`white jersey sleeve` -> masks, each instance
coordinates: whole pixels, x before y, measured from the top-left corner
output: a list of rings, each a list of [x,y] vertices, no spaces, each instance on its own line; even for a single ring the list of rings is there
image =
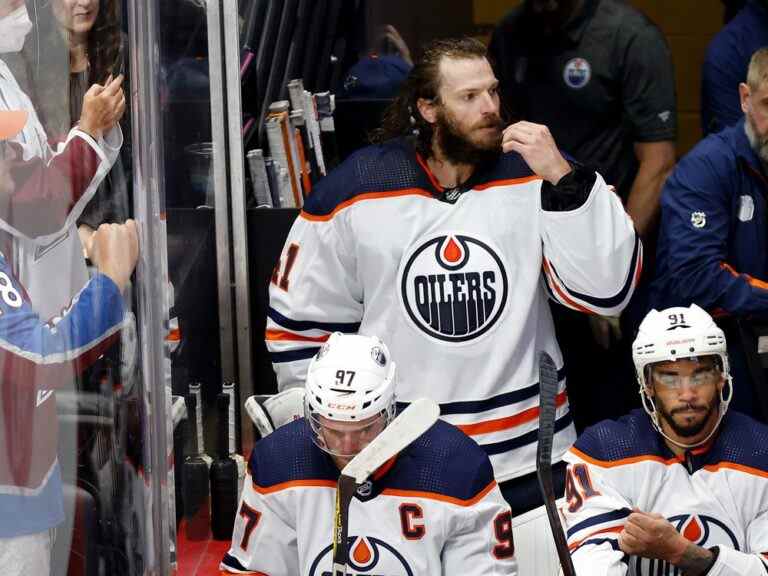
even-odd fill
[[[625,556],[619,547],[618,540],[619,534],[623,529],[626,518],[631,512],[632,504],[615,489],[601,472],[588,462],[579,458],[573,451],[568,451],[564,458],[568,465],[566,476],[566,503],[562,509],[566,523],[565,527],[568,543],[576,573],[580,576],[625,576],[628,572],[628,566],[623,560]]]
[[[277,377],[280,390],[303,385],[308,363],[331,332],[357,333],[363,313],[363,297],[361,284],[358,279],[354,254],[342,236],[346,215],[342,213],[332,218],[318,217],[302,212],[293,224],[271,282],[266,334],[266,341]]]
[[[768,509],[751,521],[747,527],[747,540],[750,553],[738,551],[732,548],[721,546],[717,560],[708,573],[708,576],[719,576],[762,575],[768,575]]]
[[[542,211],[543,268],[547,286],[552,297],[567,307],[587,313],[603,315],[618,315],[627,304],[632,295],[634,287],[640,276],[642,264],[642,245],[635,231],[631,219],[625,211],[619,198],[605,182],[599,173],[596,178],[589,196],[584,204],[576,209],[568,211]]]
[[[287,516],[286,512],[279,504],[279,498],[261,494],[255,490],[250,473],[247,473],[233,531],[231,548],[219,566],[224,573],[260,574],[264,576],[275,576],[300,573],[297,535],[294,523]]]
[[[496,485],[481,501],[470,507],[456,507],[456,515],[452,520],[455,531],[446,542],[442,554],[443,576],[482,576],[507,575],[514,576],[518,574],[513,537],[511,511]]]

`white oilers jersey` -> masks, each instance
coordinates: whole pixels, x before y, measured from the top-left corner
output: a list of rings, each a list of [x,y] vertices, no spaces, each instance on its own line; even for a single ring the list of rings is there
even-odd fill
[[[379,575],[396,576],[438,575],[453,576],[496,576],[517,574],[512,535],[511,512],[494,481],[490,461],[474,442],[447,424],[438,422],[359,488],[349,508],[349,574],[355,576]],[[309,425],[303,418],[280,428],[256,445],[249,462],[249,473],[236,519],[231,548],[221,563],[221,571],[268,576],[330,576],[332,566],[332,538],[338,470],[329,457],[312,443]]]
[[[732,411],[724,418],[718,435],[709,446],[691,451],[684,460],[674,456],[651,425],[649,418],[641,409],[616,422],[606,421],[586,430],[565,457],[569,464],[566,480],[566,503],[563,508],[569,546],[578,576],[678,576],[681,570],[666,562],[626,555],[619,548],[618,538],[628,515],[636,508],[643,512],[660,514],[691,542],[705,548],[719,546],[719,557],[707,576],[755,576],[768,574],[768,428],[747,417]]]
[[[381,336],[399,365],[398,399],[404,402],[426,395],[440,403],[442,417],[474,438],[489,454],[499,482],[533,471],[538,423],[538,352],[547,351],[555,360],[561,373],[554,456],[559,459],[575,438],[566,393],[560,354],[547,301],[548,294],[569,307],[597,314],[617,314],[627,303],[640,272],[641,246],[618,198],[598,176],[587,201],[575,211],[547,212],[541,209],[541,181],[516,154],[504,154],[495,165],[477,172],[454,204],[438,200],[426,166],[403,140],[359,150],[316,187],[292,228],[272,278],[266,340],[281,389],[303,385],[308,362],[332,331]]]

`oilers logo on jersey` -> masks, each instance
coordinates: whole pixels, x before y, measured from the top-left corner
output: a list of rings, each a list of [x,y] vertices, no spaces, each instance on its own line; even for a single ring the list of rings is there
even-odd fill
[[[730,546],[736,550],[740,549],[738,541],[732,529],[729,528],[725,522],[711,516],[705,515],[677,515],[667,519],[688,541],[702,547],[708,547],[717,543],[728,542],[730,539]]]
[[[695,544],[704,548],[708,548],[716,544],[722,546],[724,542],[729,542],[728,546],[736,550],[740,550],[739,544],[733,531],[722,521],[707,515],[693,515],[683,514],[666,518],[686,539]],[[634,556],[630,560],[635,574],[640,575],[677,576],[682,573],[679,568],[665,561]]]
[[[351,569],[351,576],[414,576],[414,572],[404,557],[397,550],[394,546],[380,539],[372,537],[349,537],[349,559],[348,564]],[[312,564],[309,576],[332,576],[332,572],[327,569],[332,563],[332,545],[328,545],[318,556]]]
[[[488,240],[466,235],[445,233],[417,241],[405,257],[400,275],[400,298],[406,314],[418,330],[441,342],[460,343],[472,341],[490,332],[497,323],[504,310],[508,295],[509,281],[506,268],[499,255],[500,251]]]

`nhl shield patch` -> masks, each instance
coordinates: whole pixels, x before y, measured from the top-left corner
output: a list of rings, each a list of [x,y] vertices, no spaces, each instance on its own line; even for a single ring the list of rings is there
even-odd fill
[[[706,214],[700,211],[696,211],[691,213],[691,223],[694,228],[702,228],[706,226]]]
[[[399,275],[399,295],[405,314],[417,330],[443,343],[464,343],[472,341],[488,333],[496,326],[506,307],[509,287],[508,273],[499,251],[489,240],[466,234],[443,234],[418,240],[404,256]]]

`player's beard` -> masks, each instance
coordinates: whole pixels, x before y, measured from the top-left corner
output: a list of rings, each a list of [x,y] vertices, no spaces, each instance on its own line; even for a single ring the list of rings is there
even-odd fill
[[[756,123],[749,112],[746,114],[745,131],[748,139],[752,148],[758,156],[764,165],[768,164],[768,134],[760,134],[757,129]]]
[[[719,410],[720,402],[719,396],[708,407],[700,405],[689,404],[683,407],[674,408],[670,413],[660,402],[656,407],[660,415],[676,435],[682,438],[690,438],[699,435],[710,423],[713,413]],[[698,411],[705,416],[701,420],[688,424],[680,424],[675,421],[674,416],[678,413],[691,408]]]
[[[453,164],[467,164],[475,166],[484,163],[497,160],[501,153],[502,131],[502,121],[498,114],[484,119],[480,122],[466,130],[461,129],[458,121],[441,105],[438,111],[435,127],[437,143],[444,157]],[[487,128],[492,128],[496,130],[483,140],[472,139],[472,133]]]

